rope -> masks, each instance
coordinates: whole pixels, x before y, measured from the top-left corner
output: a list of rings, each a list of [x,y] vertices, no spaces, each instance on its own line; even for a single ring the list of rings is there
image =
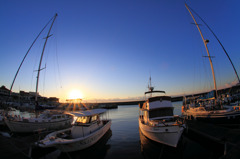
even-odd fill
[[[52,21],[53,17],[49,20],[49,21],[40,32],[31,45],[24,57],[16,73],[11,86],[10,89],[10,93],[11,95],[11,91],[17,76],[20,69],[24,61],[31,49],[34,44],[38,38],[45,29],[50,22]]]
[[[62,88],[62,82],[60,69],[59,64],[58,51],[58,40],[57,36],[55,36],[56,38],[56,57],[57,67],[58,71],[57,71],[59,78],[60,88]],[[55,30],[56,30],[57,33],[58,31],[58,25],[57,24],[54,26],[57,26]],[[55,34],[58,35],[58,33]]]
[[[221,46],[229,60],[234,70],[237,77],[239,84],[240,82],[240,80],[236,70],[232,62],[232,61],[229,56],[226,50],[216,35],[213,31],[203,19],[191,8],[188,6],[193,13],[199,17],[199,18],[207,27],[217,40],[218,42]]]

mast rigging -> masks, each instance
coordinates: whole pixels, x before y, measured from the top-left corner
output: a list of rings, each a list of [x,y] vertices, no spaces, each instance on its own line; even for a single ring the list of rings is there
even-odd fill
[[[188,7],[193,13],[199,17],[199,18],[207,27],[217,40],[221,46],[229,60],[234,70],[236,76],[238,80],[238,83],[240,83],[240,79],[233,63],[231,59],[230,58],[230,57],[227,52],[226,50],[216,35],[213,31],[203,19],[190,7],[188,5]]]
[[[10,90],[9,95],[11,95],[11,93],[14,83],[19,72],[22,65],[25,60],[25,59],[30,51],[32,47],[38,38],[48,25],[52,20],[53,19],[52,17],[40,32],[33,42],[29,48],[22,61],[15,75],[12,83],[10,87]]]
[[[43,56],[45,49],[48,38],[52,36],[53,35],[50,35],[51,30],[54,22],[57,16],[57,13],[56,13],[53,20],[49,30],[46,39],[45,37],[45,41],[41,56],[38,69],[37,71],[38,71],[37,77],[36,88],[36,94],[35,98],[36,106],[38,106],[37,100],[38,98],[38,86],[40,73],[41,69],[41,65]]]
[[[217,89],[215,75],[213,66],[210,54],[209,55],[209,51],[207,45],[208,42],[210,42],[206,39],[204,39],[203,35],[200,28],[195,19],[192,13],[188,7],[188,6],[185,2],[185,5],[186,7],[193,19],[195,24],[197,27],[202,39],[207,52],[211,68],[212,72],[213,80],[214,84],[214,88],[216,92],[216,98],[218,98]]]

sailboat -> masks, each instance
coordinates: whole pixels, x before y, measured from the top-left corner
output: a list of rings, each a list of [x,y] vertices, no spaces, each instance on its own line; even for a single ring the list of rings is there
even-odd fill
[[[145,92],[145,94],[149,94],[151,96],[144,103],[139,105],[139,129],[142,133],[143,135],[152,140],[159,143],[167,145],[173,147],[177,147],[179,140],[180,139],[185,127],[185,124],[183,120],[178,116],[173,114],[174,107],[173,106],[171,102],[171,97],[169,96],[164,96],[160,95],[153,96],[153,94],[164,93],[166,92],[164,91],[154,91],[154,87],[151,86],[151,76],[150,78],[150,82],[149,91]]]
[[[216,124],[235,123],[239,122],[240,120],[240,112],[234,110],[232,107],[224,106],[223,105],[219,99],[218,101],[218,95],[216,81],[215,77],[214,70],[211,58],[207,45],[209,41],[210,40],[208,40],[204,38],[200,28],[195,19],[187,4],[185,4],[186,7],[193,19],[195,24],[197,27],[203,41],[204,45],[206,49],[212,72],[214,86],[214,90],[210,92],[204,97],[194,97],[184,98],[183,102],[182,111],[182,115],[188,120],[195,120],[214,123]]]
[[[46,110],[48,111],[45,111],[39,115],[36,113],[35,117],[26,118],[22,117],[19,114],[17,117],[17,115],[13,117],[5,116],[5,120],[4,120],[9,129],[13,132],[22,133],[31,133],[39,131],[46,131],[57,130],[66,128],[71,127],[71,124],[73,120],[73,116],[67,113],[58,111],[52,111]],[[42,70],[41,66],[42,60],[44,53],[45,47],[48,39],[51,35],[50,36],[51,29],[55,20],[57,16],[57,14],[55,14],[55,15],[47,24],[43,29],[38,36],[39,36],[51,20],[52,20],[52,22],[46,38],[45,37],[45,41],[40,60],[39,65],[37,72],[36,92],[35,101],[35,112],[39,112],[38,111],[39,107],[38,102],[38,98],[39,94],[38,91],[38,87],[40,72]],[[24,57],[18,69],[11,86],[10,93],[14,82],[20,69],[20,68],[30,49],[29,49],[27,53]],[[38,37],[34,40],[34,41],[30,48],[32,47]]]

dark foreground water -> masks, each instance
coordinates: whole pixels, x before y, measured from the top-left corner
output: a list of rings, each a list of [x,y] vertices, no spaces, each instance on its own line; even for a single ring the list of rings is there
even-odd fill
[[[39,156],[34,156],[34,158],[40,158],[53,159],[57,158],[64,159],[66,158],[73,159],[99,158],[104,159],[144,159],[142,158],[148,159],[152,158],[157,159],[162,159],[166,158],[173,159],[173,158],[180,159],[200,159],[204,158],[213,159],[218,158],[223,154],[223,150],[208,143],[202,141],[196,136],[189,136],[185,133],[179,143],[178,147],[176,148],[169,147],[152,141],[144,136],[139,132],[138,121],[138,106],[119,106],[118,109],[109,109],[106,115],[112,120],[111,130],[107,132],[105,136],[95,145],[85,150],[71,153],[62,153],[58,150],[55,150],[41,157]],[[173,103],[175,108],[174,113],[180,116],[181,112],[181,101]]]

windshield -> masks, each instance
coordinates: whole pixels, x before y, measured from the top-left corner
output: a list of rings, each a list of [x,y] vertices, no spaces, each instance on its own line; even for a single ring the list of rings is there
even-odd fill
[[[76,123],[80,123],[85,124],[90,122],[90,117],[84,116],[82,117],[78,117],[76,121]]]
[[[149,112],[149,118],[161,117],[166,116],[173,116],[173,108],[161,108],[163,109],[159,109],[151,110]]]

